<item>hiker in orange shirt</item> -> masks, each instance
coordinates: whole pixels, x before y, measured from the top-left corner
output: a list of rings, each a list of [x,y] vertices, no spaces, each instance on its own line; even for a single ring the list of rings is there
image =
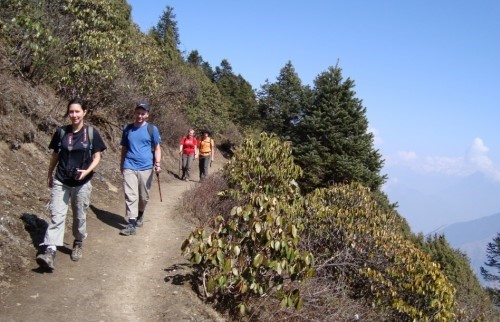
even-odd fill
[[[214,140],[210,136],[209,130],[202,130],[202,137],[198,143],[199,159],[199,166],[200,182],[204,180],[208,174],[208,168],[214,160],[214,147],[215,149]]]

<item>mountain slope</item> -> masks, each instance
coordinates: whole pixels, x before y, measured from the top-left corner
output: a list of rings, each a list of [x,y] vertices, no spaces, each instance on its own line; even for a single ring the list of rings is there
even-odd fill
[[[456,223],[446,227],[438,232],[444,234],[446,238],[452,247],[459,249],[469,256],[471,266],[483,285],[487,285],[480,273],[480,267],[483,266],[486,260],[486,248],[488,243],[491,242],[496,235],[500,230],[500,213],[465,222]]]

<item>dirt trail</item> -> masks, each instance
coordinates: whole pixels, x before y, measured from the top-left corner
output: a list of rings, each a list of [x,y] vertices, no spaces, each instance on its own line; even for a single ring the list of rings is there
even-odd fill
[[[223,321],[216,313],[198,299],[190,288],[190,284],[187,280],[190,272],[186,261],[180,254],[180,245],[191,229],[177,214],[176,209],[180,202],[182,193],[196,183],[192,182],[184,182],[162,173],[163,178],[169,178],[169,182],[162,182],[162,192],[163,202],[160,202],[156,180],[153,187],[151,199],[146,210],[144,226],[139,228],[136,236],[121,236],[118,231],[125,226],[126,222],[123,217],[124,205],[111,205],[99,208],[92,206],[88,214],[88,229],[89,235],[84,244],[83,258],[78,262],[72,262],[70,258],[72,236],[66,232],[65,247],[59,247],[56,258],[56,269],[51,273],[41,271],[33,258],[32,269],[25,279],[26,283],[15,289],[0,305],[0,321],[198,321]],[[92,201],[100,198],[93,192]],[[121,188],[115,193],[122,194]]]

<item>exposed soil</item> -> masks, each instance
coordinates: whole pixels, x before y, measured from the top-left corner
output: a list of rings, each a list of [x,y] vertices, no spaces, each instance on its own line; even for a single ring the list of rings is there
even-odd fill
[[[200,300],[192,289],[190,270],[185,259],[181,255],[180,246],[192,228],[179,210],[182,193],[197,183],[180,181],[169,171],[161,173],[162,203],[160,200],[157,181],[155,180],[150,201],[146,210],[144,226],[139,228],[136,236],[122,236],[118,233],[126,224],[124,217],[123,193],[115,174],[110,170],[115,162],[108,159],[104,164],[106,176],[98,174],[93,180],[92,204],[87,216],[89,237],[84,241],[83,258],[78,262],[71,261],[70,256],[73,238],[70,229],[66,228],[65,245],[58,248],[55,271],[51,272],[40,269],[35,261],[36,245],[43,236],[31,233],[32,245],[27,245],[30,258],[19,256],[19,261],[6,268],[11,271],[1,273],[3,277],[0,294],[0,321],[223,321],[222,317]],[[9,187],[0,185],[4,217],[12,221],[12,202],[2,197],[9,196],[14,199],[25,200],[24,211],[24,225],[43,225],[46,219],[41,214],[30,214],[30,209],[39,209],[40,205],[48,202],[49,188],[30,186],[30,181],[45,182],[47,164],[38,164],[39,169],[33,169],[34,173],[21,178],[11,178]],[[19,151],[13,151],[0,143],[2,172],[12,171],[6,167],[22,167],[22,159],[31,153],[40,153],[38,148],[24,144]],[[9,244],[8,250],[15,250],[14,245]],[[13,221],[11,227],[22,225]],[[10,223],[0,222],[5,228]],[[36,159],[49,159],[43,155]],[[2,252],[7,251],[4,244]],[[5,164],[8,158],[10,165]]]

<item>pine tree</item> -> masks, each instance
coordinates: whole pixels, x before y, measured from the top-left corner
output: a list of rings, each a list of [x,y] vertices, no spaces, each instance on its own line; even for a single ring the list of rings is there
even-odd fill
[[[486,253],[487,251],[487,262],[485,262],[485,265],[492,268],[496,273],[488,270],[481,266],[481,274],[486,281],[490,282],[496,286],[488,288],[488,290],[491,294],[497,306],[500,306],[500,233],[497,233],[497,235],[492,242],[488,243]]]
[[[354,82],[348,78],[343,81],[342,70],[338,67],[330,67],[327,71],[320,74],[315,80],[313,103],[304,109],[302,118],[298,124],[296,133],[293,137],[294,145],[294,155],[299,165],[304,169],[305,175],[302,184],[304,190],[311,190],[318,187],[325,187],[335,183],[342,183],[359,182],[373,191],[378,191],[387,178],[379,174],[384,162],[379,152],[373,146],[373,134],[368,131],[368,121],[366,117],[366,108],[362,106],[362,101],[355,97]]]
[[[290,60],[281,70],[276,83],[267,83],[262,86],[262,90],[259,93],[259,111],[265,125],[266,132],[272,132],[283,138],[288,140],[293,134],[295,126],[300,120],[304,106],[309,105],[310,95],[311,91],[309,87],[303,85]]]
[[[230,109],[229,109],[231,120],[236,123],[243,126],[255,126],[256,121],[258,118],[256,98],[255,93],[250,83],[244,79],[241,75],[235,75],[232,70],[232,67],[226,59],[221,60],[221,67],[217,66],[215,70],[214,78],[213,78],[219,90],[223,96],[229,100]]]
[[[165,53],[171,60],[175,60],[180,59],[180,51],[178,50],[178,46],[180,43],[180,39],[179,32],[176,19],[175,21],[176,16],[172,7],[167,6],[160,18],[156,26],[151,29],[150,33],[155,39],[158,43],[163,49]]]
[[[202,57],[197,50],[192,50],[194,51],[191,51],[187,58],[187,62],[200,68],[201,68],[205,75],[212,81],[214,80],[214,72],[209,63],[204,61]]]

